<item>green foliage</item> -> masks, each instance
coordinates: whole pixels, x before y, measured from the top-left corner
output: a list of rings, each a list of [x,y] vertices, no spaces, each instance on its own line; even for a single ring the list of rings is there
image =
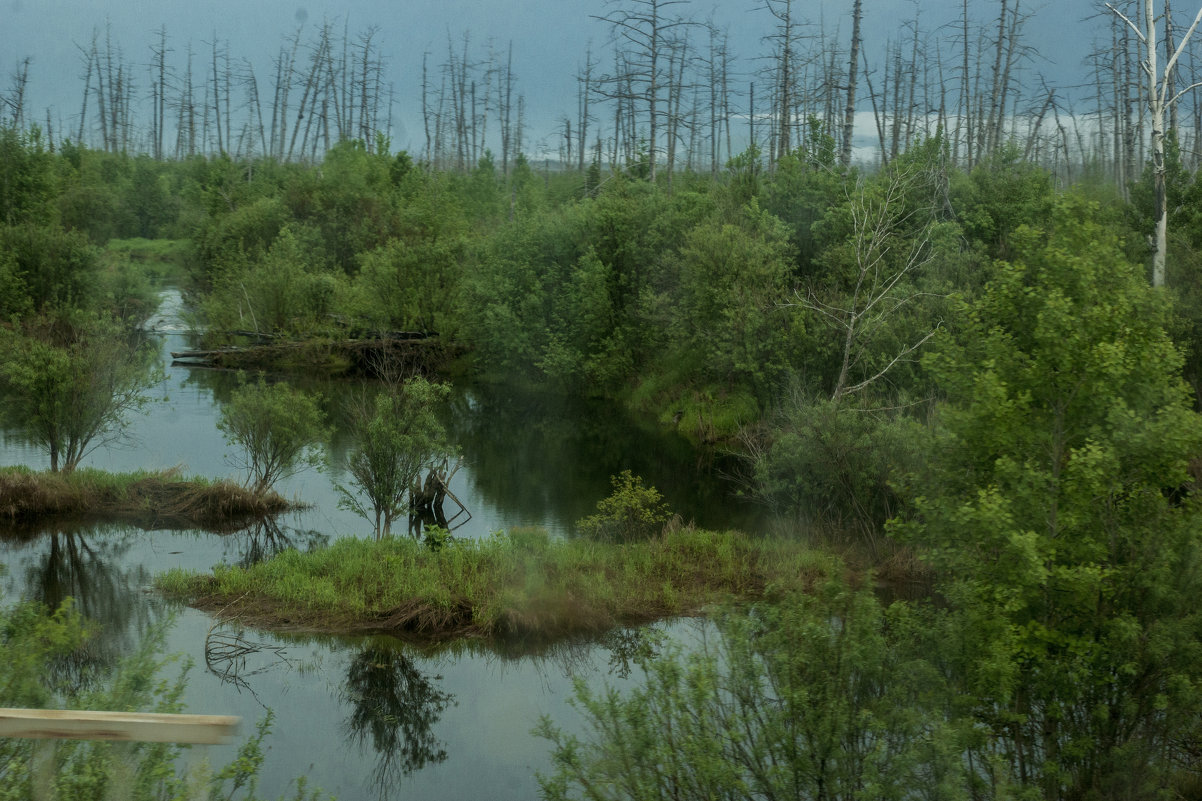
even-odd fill
[[[161,371],[151,367],[152,351],[144,345],[131,344],[117,324],[94,318],[80,327],[66,326],[60,337],[65,340],[62,345],[10,332],[0,332],[0,394],[6,399],[0,415],[25,440],[48,451],[52,470],[70,472],[96,447],[119,438],[128,422],[127,415],[143,408],[149,400],[146,392],[161,380]]]
[[[448,332],[454,329],[453,306],[458,290],[460,263],[464,255],[463,240],[451,233],[445,236],[422,236],[393,239],[360,257],[360,270],[355,282],[355,289],[361,297],[355,316],[375,330],[414,330],[432,332]]]
[[[726,165],[729,175],[729,186],[730,202],[733,207],[740,208],[759,195],[761,188],[761,175],[763,168],[760,148],[754,142],[743,152],[731,158]]]
[[[53,202],[55,183],[52,168],[52,155],[45,150],[39,129],[24,131],[0,124],[0,225],[9,226],[28,224],[39,225],[52,223],[55,218]]]
[[[81,235],[52,226],[17,225],[0,227],[0,314],[7,318],[38,312],[64,312],[77,308],[96,308],[96,298],[99,285],[99,266],[98,251]]]
[[[626,542],[650,538],[659,534],[671,513],[658,490],[653,487],[644,486],[642,478],[633,475],[630,470],[624,470],[619,475],[610,477],[614,491],[610,496],[599,501],[597,505],[598,513],[583,519],[576,524],[578,532],[591,538],[613,542]]]
[[[422,538],[422,543],[428,548],[433,551],[438,551],[454,543],[455,539],[448,530],[436,525],[433,525],[424,527]]]
[[[847,396],[886,396],[899,391],[920,394],[924,388],[912,367],[913,355],[940,324],[940,291],[948,288],[931,274],[931,265],[956,247],[956,237],[944,231],[948,224],[939,222],[938,205],[947,174],[935,142],[893,161],[885,169],[846,188],[846,200],[832,207],[814,229],[821,251],[814,264],[819,270],[804,290],[798,290],[793,300],[809,314],[808,328],[815,329],[815,345],[804,361],[814,381],[819,378],[837,403]],[[827,336],[816,334],[825,328]]]
[[[780,303],[789,291],[792,256],[785,229],[778,219],[761,210],[753,198],[736,225],[698,225],[687,234],[677,256],[678,287],[663,299],[672,306],[671,333],[674,349],[669,361],[706,383],[749,388],[755,396],[765,401],[775,393],[789,366],[793,343],[802,332],[794,328],[795,317]]]
[[[341,506],[362,516],[374,524],[376,538],[389,537],[394,520],[409,512],[412,499],[422,471],[430,469],[450,455],[451,449],[445,430],[437,417],[437,408],[449,395],[448,385],[431,383],[422,378],[412,378],[392,392],[381,392],[372,400],[363,397],[350,411],[354,444],[347,460],[348,484],[337,484]]]
[[[586,720],[583,736],[565,732],[545,718],[534,732],[552,742],[554,771],[539,776],[544,798],[601,800],[667,798],[913,799],[966,799],[985,789],[968,758],[967,728],[940,703],[946,683],[915,645],[919,630],[905,606],[883,609],[868,590],[854,591],[831,579],[811,593],[790,596],[778,604],[754,607],[749,613],[728,613],[717,619],[718,634],[686,652],[671,645],[660,654],[636,659],[645,679],[634,691],[594,690],[578,680],[574,701]],[[994,776],[994,797],[1004,797],[1005,776]]]
[[[305,175],[311,182],[295,181],[289,201],[295,219],[312,226],[320,232],[325,251],[333,265],[347,272],[352,271],[358,255],[381,245],[397,233],[397,222],[392,199],[392,163],[386,154],[368,153],[362,141],[341,141],[326,153],[319,173]]]
[[[1011,236],[1023,225],[1037,224],[1051,212],[1055,201],[1051,174],[1045,169],[1026,160],[1016,145],[1012,143],[997,150],[987,159],[976,165],[967,175],[957,172],[951,186],[951,202],[956,219],[971,242],[978,244],[989,258],[1010,258],[1012,254]]]
[[[480,264],[465,272],[460,307],[464,335],[491,371],[549,379],[559,388],[597,393],[615,390],[646,364],[662,354],[667,341],[666,300],[654,297],[675,288],[675,278],[664,268],[671,254],[680,248],[685,234],[707,218],[714,208],[707,197],[683,191],[670,196],[653,185],[615,176],[596,198],[575,202],[556,210],[523,216],[491,237],[480,254]]]
[[[196,277],[209,283],[226,274],[241,269],[266,254],[274,241],[289,220],[288,209],[280,198],[266,196],[218,215],[210,215],[192,238],[204,274]]]
[[[923,549],[946,582],[944,592],[964,614],[961,669],[976,712],[1018,774],[1046,798],[1149,798],[1174,780],[1174,764],[1197,765],[1189,745],[1199,738],[1202,624],[1195,607],[1202,588],[1197,533],[1202,522],[1196,498],[1188,493],[1187,464],[1202,448],[1202,425],[1178,376],[1182,359],[1164,332],[1167,308],[1137,267],[1124,258],[1113,230],[1093,220],[1094,206],[1064,198],[1041,228],[1019,227],[1010,238],[1015,261],[999,265],[994,279],[926,362],[947,394],[928,472],[912,488],[919,517],[899,529]]]
[[[315,446],[327,437],[319,396],[311,396],[284,383],[268,384],[261,374],[257,383],[245,385],[233,391],[230,400],[223,405],[218,425],[230,443],[238,446],[245,452],[241,464],[248,474],[247,485],[257,494],[266,492],[278,481],[292,475],[307,466],[316,466],[322,462]]]
[[[227,272],[218,279],[213,292],[206,300],[203,308],[211,326],[219,331],[247,330],[293,337],[312,334],[329,329],[335,322],[332,315],[349,289],[345,276],[325,269],[315,258],[311,230],[283,227],[263,257],[255,260],[244,270]]]
[[[823,532],[856,534],[864,544],[875,546],[887,520],[900,513],[902,506],[892,482],[918,466],[920,453],[919,425],[895,412],[878,411],[807,396],[798,388],[764,421],[762,430],[747,430],[743,438],[758,494],[776,507],[791,513]]]

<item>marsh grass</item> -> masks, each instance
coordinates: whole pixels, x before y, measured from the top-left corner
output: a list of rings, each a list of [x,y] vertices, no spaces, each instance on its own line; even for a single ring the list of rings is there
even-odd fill
[[[15,525],[36,525],[54,518],[118,520],[165,527],[192,526],[214,529],[233,528],[249,520],[285,511],[294,505],[274,492],[254,493],[232,482],[182,477],[176,469],[156,472],[112,473],[91,469],[81,469],[68,473],[37,472],[22,467],[0,468],[0,520]]]
[[[740,533],[704,531],[681,528],[649,541],[615,544],[584,540],[553,541],[542,530],[518,529],[482,540],[461,540],[436,552],[409,538],[388,538],[378,541],[343,538],[324,550],[305,553],[290,550],[248,568],[218,566],[210,576],[176,570],[159,577],[157,584],[166,595],[258,625],[335,632],[384,632],[438,640],[450,637],[553,638],[601,632],[620,625],[697,612],[709,604],[760,597],[809,586],[814,579],[838,569],[834,560],[791,542],[750,538]]]

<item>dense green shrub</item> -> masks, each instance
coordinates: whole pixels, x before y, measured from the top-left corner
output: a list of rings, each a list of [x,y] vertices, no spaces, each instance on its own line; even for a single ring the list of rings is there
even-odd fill
[[[867,590],[854,591],[830,579],[810,594],[791,596],[779,603],[718,617],[717,632],[686,652],[677,645],[637,659],[644,680],[633,691],[595,690],[578,681],[574,701],[584,719],[583,735],[572,734],[544,719],[535,732],[552,742],[554,770],[539,777],[545,799],[638,800],[651,798],[792,799],[923,799],[1006,798],[1010,783],[1004,771],[988,775],[989,762],[973,752],[971,729],[946,703],[947,683],[925,651],[924,621],[900,604],[885,610]]]
[[[584,518],[577,523],[577,530],[581,535],[612,542],[623,542],[645,539],[658,535],[671,514],[658,489],[643,485],[643,479],[632,474],[630,470],[624,470],[619,475],[610,477],[614,492],[597,503],[597,514]]]

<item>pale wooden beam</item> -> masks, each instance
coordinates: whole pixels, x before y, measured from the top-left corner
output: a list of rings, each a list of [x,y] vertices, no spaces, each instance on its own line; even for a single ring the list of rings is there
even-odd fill
[[[240,719],[233,716],[28,709],[0,709],[0,737],[43,739],[77,739],[133,742],[157,742],[195,744],[221,744],[234,734]]]

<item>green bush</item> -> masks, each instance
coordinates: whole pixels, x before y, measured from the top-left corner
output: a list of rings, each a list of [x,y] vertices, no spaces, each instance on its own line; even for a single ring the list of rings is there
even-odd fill
[[[662,500],[662,495],[653,487],[644,486],[642,477],[633,476],[630,470],[624,470],[620,475],[610,477],[615,492],[597,503],[598,513],[577,522],[577,531],[586,536],[607,541],[622,542],[645,539],[658,535],[670,515],[667,505]]]
[[[944,705],[945,680],[924,655],[921,624],[902,604],[884,610],[868,589],[854,591],[830,579],[812,593],[792,595],[781,603],[718,617],[718,633],[687,652],[671,645],[657,655],[635,657],[646,678],[637,688],[624,692],[611,688],[596,692],[578,681],[573,701],[584,717],[583,735],[570,734],[544,718],[534,732],[553,743],[553,770],[538,777],[545,800],[638,801],[651,798],[728,799],[923,799],[949,801],[985,796],[990,779],[997,798],[1008,797],[1006,774],[987,775],[988,762],[970,750],[969,728]]]
[[[788,511],[829,532],[856,532],[870,544],[883,532],[886,521],[900,512],[902,503],[891,481],[914,467],[920,453],[919,426],[894,412],[874,411],[794,392],[758,431],[747,430],[744,438],[758,494],[778,509]]]

